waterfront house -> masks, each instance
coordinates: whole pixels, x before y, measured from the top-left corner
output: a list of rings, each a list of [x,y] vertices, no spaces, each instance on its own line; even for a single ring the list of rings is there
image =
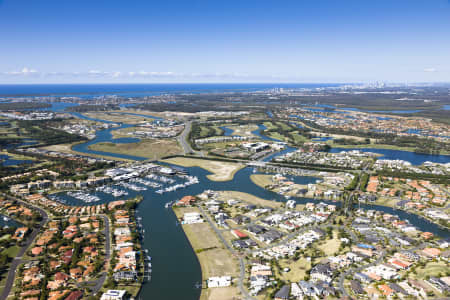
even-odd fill
[[[204,220],[202,218],[200,213],[196,212],[191,212],[189,213],[185,213],[183,217],[183,224],[191,224],[202,223]]]
[[[120,272],[115,272],[113,275],[114,280],[117,281],[123,280],[128,281],[133,281],[137,279],[137,272],[135,271],[118,271]]]
[[[424,248],[423,250],[418,253],[423,255],[422,256],[426,257],[427,258],[436,258],[440,256],[441,252],[439,249],[435,248]]]
[[[196,197],[192,196],[185,196],[182,198],[177,202],[176,201],[176,206],[192,206],[196,201]]]
[[[231,276],[222,276],[220,277],[212,277],[208,278],[207,282],[208,288],[223,287],[227,287],[231,285]]]
[[[103,293],[100,299],[101,300],[123,300],[127,298],[125,298],[126,292],[125,290],[108,290],[107,292]]]

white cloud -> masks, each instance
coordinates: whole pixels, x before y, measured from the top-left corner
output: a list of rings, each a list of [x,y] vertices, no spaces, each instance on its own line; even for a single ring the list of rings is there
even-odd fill
[[[426,72],[431,73],[437,72],[437,69],[435,68],[426,68],[422,71]]]
[[[115,72],[113,72],[112,75],[113,78],[118,78],[123,74],[121,72],[117,71]]]
[[[36,74],[39,72],[37,70],[26,67],[25,67],[21,69],[23,70],[18,71],[14,71],[4,72],[4,74],[9,75],[24,75],[24,76]]]
[[[136,80],[173,81],[237,81],[242,80],[246,81],[251,80],[272,80],[289,78],[289,76],[284,77],[277,75],[252,75],[244,73],[240,73],[236,72],[232,73],[223,73],[219,72],[213,73],[199,73],[197,72],[181,73],[170,71],[148,71],[144,70],[136,71],[104,71],[97,69],[92,69],[85,71],[57,71],[39,72],[34,69],[26,67],[19,71],[3,72],[0,75],[30,77],[33,75],[38,76],[43,79],[47,78],[50,80],[61,79],[72,80],[87,80],[92,79],[105,80],[126,81],[135,79]]]

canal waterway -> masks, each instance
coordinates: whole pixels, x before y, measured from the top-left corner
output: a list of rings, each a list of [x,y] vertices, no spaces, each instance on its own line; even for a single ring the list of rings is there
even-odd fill
[[[33,163],[35,161],[31,160],[20,160],[11,158],[11,156],[4,154],[0,154],[0,163],[1,165],[6,167],[9,166],[13,166],[23,164]]]
[[[106,152],[93,150],[88,147],[97,143],[106,142],[118,144],[135,143],[140,142],[140,138],[113,138],[112,131],[121,129],[126,128],[134,127],[134,125],[128,124],[121,124],[120,126],[112,128],[97,131],[95,138],[85,143],[81,143],[73,146],[72,149],[75,151],[88,154],[102,155],[119,158],[133,160],[142,161],[148,158],[136,156],[116,153]],[[72,115],[82,119],[111,124],[116,124],[117,122],[108,121],[89,117],[79,113],[72,113]],[[146,117],[152,118],[150,115]]]
[[[198,299],[201,291],[194,286],[201,281],[201,269],[196,256],[175,216],[171,210],[165,208],[165,203],[177,200],[186,195],[196,195],[208,189],[222,191],[228,190],[248,193],[266,200],[281,201],[286,201],[285,197],[255,185],[250,178],[254,170],[248,167],[237,172],[232,180],[223,182],[217,182],[211,181],[206,177],[210,172],[197,167],[186,168],[190,175],[199,177],[200,184],[193,185],[181,190],[157,195],[154,188],[139,192],[128,190],[129,194],[126,198],[142,194],[144,200],[138,205],[137,217],[141,217],[144,230],[143,237],[143,247],[149,250],[149,254],[152,258],[152,278],[150,282],[143,285],[140,295],[141,299]],[[361,204],[361,208],[368,209],[373,209],[397,215],[402,219],[406,219],[420,230],[430,232],[442,237],[449,237],[450,233],[427,220],[410,213],[383,206],[367,204]],[[136,142],[136,140],[113,139],[111,131],[119,128],[98,131],[95,140],[75,146],[73,150],[89,154],[96,154],[140,160],[145,158],[89,150],[87,146],[103,141],[119,143],[124,142]],[[296,177],[292,179],[297,183],[313,183],[318,179],[313,177]],[[70,205],[81,205],[84,203],[68,196],[60,195]],[[101,200],[93,205],[114,200],[112,196],[98,192]],[[266,140],[279,141],[261,135],[260,131],[266,128],[261,124],[255,134]],[[317,200],[306,198],[292,198],[299,204]],[[273,156],[280,155],[296,149],[290,147]],[[339,205],[339,202],[324,201],[324,202]],[[402,160],[402,155],[394,157]],[[373,149],[360,149],[367,152]]]
[[[223,126],[218,127],[224,131],[224,136],[232,136],[234,131],[235,130],[228,128],[230,127],[224,126]]]
[[[255,185],[250,178],[254,169],[247,167],[237,172],[232,180],[223,182],[210,181],[206,176],[211,173],[198,167],[186,168],[190,175],[198,176],[200,183],[175,192],[169,192],[161,195],[156,193],[153,188],[142,192],[129,191],[129,197],[142,194],[143,200],[138,207],[137,216],[142,218],[143,226],[145,230],[143,244],[143,248],[148,249],[152,259],[153,272],[151,282],[144,284],[140,296],[144,299],[156,298],[169,299],[199,299],[200,290],[195,288],[196,283],[201,282],[201,269],[195,254],[171,210],[165,208],[165,203],[177,200],[186,195],[196,195],[208,189],[222,191],[228,190],[248,193],[266,200],[280,201],[286,201],[285,197]],[[449,232],[430,222],[413,214],[387,207],[367,204],[360,204],[363,209],[373,209],[397,215],[402,219],[406,219],[420,230],[432,232],[436,235],[444,237],[450,236]],[[313,177],[294,177],[293,182],[304,184],[313,183],[318,179]],[[293,198],[297,203],[302,204],[316,200],[305,198]],[[101,202],[114,200],[111,195],[104,195]],[[331,204],[340,205],[340,202],[322,201]],[[172,288],[175,281],[178,288]],[[80,204],[78,201],[71,204]]]
[[[16,227],[16,228],[21,226],[21,224],[10,218],[2,214],[0,214],[0,228],[7,227]]]
[[[407,161],[414,165],[420,165],[427,161],[438,163],[450,163],[450,155],[438,155],[424,154],[406,151],[389,149],[365,148],[333,148],[329,150],[332,153],[337,153],[343,151],[360,150],[360,151],[377,153],[383,155],[380,159],[398,160],[402,160]]]

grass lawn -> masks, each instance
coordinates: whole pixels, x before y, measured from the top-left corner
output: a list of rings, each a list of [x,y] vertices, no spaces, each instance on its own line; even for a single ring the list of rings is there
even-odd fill
[[[277,132],[271,132],[267,135],[270,137],[274,139],[275,139],[287,142],[288,140],[288,138],[283,135],[282,135]]]
[[[200,126],[200,132],[199,137],[202,138],[208,136],[209,132],[208,127],[206,126]]]
[[[155,160],[165,156],[180,154],[181,152],[181,148],[178,143],[175,139],[145,139],[137,143],[116,144],[114,143],[99,143],[89,146],[89,149],[97,151],[109,152],[114,153],[130,155],[144,157]]]
[[[10,234],[7,234],[3,235],[1,238],[0,236],[0,241],[9,239],[11,236]]]
[[[0,281],[0,294],[2,293],[6,282],[7,272],[5,272],[5,274],[4,272]]]
[[[273,184],[272,175],[260,174],[253,174],[249,177],[252,181],[252,182],[261,187],[264,188],[268,185],[272,185]]]
[[[211,288],[207,289],[203,289],[201,295],[200,300],[204,300],[208,299],[213,300],[225,300],[234,299],[235,296],[240,294],[238,287],[230,286],[231,287]]]
[[[239,276],[239,266],[238,259],[232,256],[231,254],[220,241],[208,222],[205,221],[204,223],[181,225],[186,235],[200,262],[202,273],[202,280],[205,280],[213,276],[231,276],[235,278]],[[203,289],[202,292],[201,299],[231,299],[238,294],[238,289],[234,287],[225,288]],[[177,216],[179,217],[188,212],[198,211],[198,208],[178,208],[174,210]]]
[[[309,141],[310,140],[296,132],[293,132],[292,135],[294,139],[295,144],[296,143],[300,143]]]
[[[8,155],[10,158],[18,160],[36,160],[36,158],[22,155],[13,153],[10,153],[6,151],[1,151],[0,154],[3,155]]]
[[[145,117],[126,114],[124,114],[113,112],[90,112],[88,113],[84,113],[84,115],[92,118],[109,121],[112,122],[130,124],[136,124],[150,121],[155,120],[149,116],[150,117]]]
[[[147,115],[150,117],[154,117],[167,118],[166,114],[162,112],[155,112],[142,110],[136,109],[129,109],[127,110],[112,111],[110,112],[127,113],[138,114],[143,115]],[[172,118],[175,116],[173,115],[183,115],[183,113],[169,113],[171,119]]]
[[[3,254],[7,254],[10,258],[15,258],[18,253],[20,249],[20,247],[18,246],[14,246],[7,248],[2,251]]]
[[[417,268],[416,270],[416,274],[412,273],[409,274],[412,275],[418,278],[419,279],[423,279],[427,276],[435,276],[439,277],[442,274],[444,277],[448,271],[449,273],[449,269],[448,266],[445,261],[441,261],[437,262],[430,262],[426,264],[424,268]]]
[[[345,145],[335,144],[331,142],[330,141],[330,146],[338,148],[368,148],[381,149],[385,149],[400,150],[405,151],[414,152],[415,148],[411,147],[401,147],[393,145],[379,144],[374,144],[354,145]],[[442,154],[446,154],[449,152],[442,152]]]
[[[239,170],[246,166],[242,164],[228,162],[208,160],[191,158],[181,157],[177,157],[173,158],[167,159],[163,161],[166,162],[178,165],[185,167],[200,167],[212,173],[213,174],[207,175],[208,179],[215,181],[228,181],[233,179],[235,173]]]
[[[291,127],[286,124],[282,122],[277,122],[276,125],[280,127],[282,129],[286,131],[288,131],[292,129]]]
[[[272,122],[264,122],[263,125],[268,129],[275,129],[278,127]]]
[[[331,239],[327,239],[324,244],[318,245],[318,248],[324,252],[327,256],[333,255],[339,251],[339,248],[341,244],[340,238],[339,240],[338,236],[338,232],[334,230],[333,231],[333,238]]]
[[[288,260],[280,260],[279,265],[280,263],[281,270],[282,270],[287,267],[290,268],[290,272],[280,272],[279,274],[281,278],[285,281],[297,282],[304,279],[305,276],[307,271],[312,268],[311,267],[311,262],[306,259],[306,258],[303,257],[296,261]]]
[[[221,191],[220,190],[219,195],[222,200],[225,200],[234,199],[253,204],[262,206],[266,206],[274,208],[278,208],[281,207],[282,203],[274,201],[267,200],[259,198],[250,194],[245,193],[236,191]]]
[[[376,204],[391,207],[395,207],[395,205],[398,201],[399,200],[393,199],[392,199],[380,197],[375,202]]]
[[[113,138],[132,137],[134,136],[128,134],[129,132],[133,133],[136,131],[136,127],[127,127],[129,128],[124,128],[116,130],[113,130],[111,131]]]
[[[233,131],[232,135],[247,136],[252,136],[252,133],[250,132],[257,130],[258,128],[259,127],[253,124],[249,124],[247,125],[241,125],[227,126],[228,128],[233,130]]]
[[[129,294],[135,297],[136,297],[140,290],[141,286],[141,284],[139,283],[135,283],[131,284],[120,284],[118,285],[118,289],[126,290]]]
[[[215,126],[211,127],[215,130],[215,135],[218,136],[222,136],[224,134],[224,130],[221,128],[218,127],[220,126]]]
[[[79,143],[74,143],[70,144],[64,144],[54,145],[43,147],[41,148],[47,150],[65,153],[68,153],[81,155],[99,158],[103,158],[111,160],[120,161],[127,161],[129,160],[103,155],[98,155],[86,153],[77,152],[72,150],[72,147]]]

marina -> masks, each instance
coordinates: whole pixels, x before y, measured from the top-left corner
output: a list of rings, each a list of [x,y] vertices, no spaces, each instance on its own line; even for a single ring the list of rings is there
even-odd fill
[[[114,188],[110,186],[101,186],[94,189],[97,191],[103,192],[104,193],[113,195],[115,197],[127,196],[128,194],[128,192],[126,190]]]
[[[67,195],[74,198],[82,201],[86,203],[89,203],[96,202],[100,201],[100,197],[86,193],[81,191],[76,191],[78,192],[67,192]]]
[[[237,172],[233,180],[221,182],[210,181],[206,176],[210,173],[198,167],[185,168],[192,178],[197,178],[199,184],[189,185],[182,189],[178,189],[172,193],[167,192],[160,194],[154,189],[150,188],[144,191],[138,191],[128,190],[130,196],[142,195],[144,199],[140,203],[136,212],[136,217],[139,225],[143,249],[148,249],[147,253],[151,253],[151,267],[146,263],[146,282],[142,287],[140,294],[141,299],[152,296],[189,299],[198,299],[201,290],[191,288],[201,281],[201,271],[197,258],[170,208],[173,204],[184,196],[199,194],[207,189],[221,191],[227,190],[244,192],[264,199],[282,202],[289,201],[285,196],[264,189],[254,184],[249,178],[254,173],[254,168],[248,167]],[[408,220],[410,224],[423,231],[428,231],[442,237],[450,236],[448,231],[429,221],[414,214],[384,206],[359,203],[360,207],[364,209],[372,209],[396,215],[403,220]],[[318,178],[289,175],[293,182],[314,182]],[[288,199],[298,204],[318,201],[310,198],[291,197]],[[166,178],[173,180],[175,185],[181,183],[183,179],[180,175]],[[115,200],[112,195],[106,194],[101,198],[103,203]],[[179,288],[173,289],[168,279],[169,273],[171,280],[179,281]],[[340,202],[325,201],[319,200],[328,204],[340,205]],[[153,179],[160,176],[151,174]]]
[[[232,180],[219,182],[209,180],[207,177],[210,173],[198,167],[187,167],[184,172],[174,172],[170,168],[176,169],[176,166],[165,164],[169,169],[167,174],[161,170],[142,167],[142,172],[138,169],[119,170],[113,178],[114,186],[103,186],[98,190],[82,192],[68,192],[50,196],[67,205],[82,206],[107,203],[116,200],[121,197],[134,197],[142,194],[143,199],[137,207],[136,216],[144,254],[145,280],[139,295],[143,299],[153,298],[172,299],[198,299],[202,290],[193,288],[202,280],[201,270],[197,257],[170,207],[183,196],[199,194],[208,189],[219,191],[237,191],[247,193],[263,199],[281,202],[294,201],[298,204],[318,201],[310,198],[290,197],[270,191],[256,185],[250,180],[250,175],[260,173],[255,167],[247,167],[237,171]],[[425,219],[414,214],[384,206],[378,205],[359,203],[360,207],[364,209],[372,209],[396,215],[421,230],[430,232],[441,237],[449,237],[450,233],[445,229]],[[84,144],[79,144],[75,150],[85,153],[96,154],[86,147],[91,144],[101,141],[117,143],[136,142],[129,139],[113,139],[110,131],[117,128],[97,132],[96,139]],[[308,172],[298,174],[292,174],[288,177],[294,182],[313,182],[318,179],[311,177],[307,178]],[[125,158],[141,162],[144,158],[119,155],[113,153],[99,153],[103,155]],[[287,147],[282,151],[263,158],[267,161],[279,155],[296,150],[291,147]],[[340,202],[325,201],[319,201],[340,206]],[[411,158],[417,158],[416,153],[408,152]],[[262,124],[257,134],[266,128]],[[177,282],[177,289],[173,289],[173,281]],[[378,152],[374,148],[372,152]],[[179,175],[185,173],[190,175]]]

